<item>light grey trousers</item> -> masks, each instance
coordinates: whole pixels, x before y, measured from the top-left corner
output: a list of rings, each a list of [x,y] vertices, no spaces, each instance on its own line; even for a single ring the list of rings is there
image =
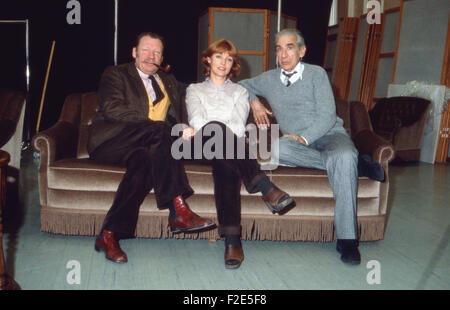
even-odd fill
[[[272,147],[272,160],[279,163],[280,165],[313,168],[326,170],[333,193],[335,201],[335,211],[334,224],[336,233],[338,239],[357,239],[357,222],[356,218],[357,208],[357,188],[358,172],[357,168],[358,158],[358,152],[348,135],[341,133],[337,133],[329,135],[323,136],[307,147],[290,137],[281,137],[278,141],[278,147]]]

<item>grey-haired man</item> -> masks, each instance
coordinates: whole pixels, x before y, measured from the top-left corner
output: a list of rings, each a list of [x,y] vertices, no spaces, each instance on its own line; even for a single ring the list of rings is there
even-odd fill
[[[274,113],[283,134],[280,138],[278,150],[271,155],[280,165],[314,168],[326,170],[336,202],[334,223],[337,236],[337,249],[345,263],[360,264],[360,254],[358,250],[357,218],[357,208],[358,152],[343,126],[343,120],[337,117],[334,97],[328,77],[324,69],[318,66],[305,63],[301,61],[306,52],[306,47],[302,34],[296,29],[285,29],[276,34],[276,52],[280,68],[268,71],[254,78],[239,82],[249,91],[252,111],[256,123],[259,127],[270,126],[268,115]],[[273,112],[266,109],[256,96],[262,96],[268,100]],[[383,169],[378,165],[373,169],[384,178]]]

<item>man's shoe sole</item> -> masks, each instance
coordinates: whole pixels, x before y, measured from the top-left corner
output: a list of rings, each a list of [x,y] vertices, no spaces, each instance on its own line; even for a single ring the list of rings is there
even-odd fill
[[[295,201],[290,197],[278,204],[278,208],[276,208],[271,204],[267,201],[263,199],[264,202],[273,214],[278,213],[281,215],[286,213],[288,211],[293,207],[295,207]]]
[[[128,261],[114,260],[110,258],[106,255],[106,251],[103,248],[99,247],[96,243],[94,247],[97,252],[103,252],[101,251],[105,252],[105,258],[115,263],[119,263],[123,264],[127,262]]]
[[[211,223],[206,223],[203,225],[189,228],[175,227],[170,226],[170,230],[172,233],[191,232],[201,231],[211,229],[215,227],[217,225],[213,222]]]

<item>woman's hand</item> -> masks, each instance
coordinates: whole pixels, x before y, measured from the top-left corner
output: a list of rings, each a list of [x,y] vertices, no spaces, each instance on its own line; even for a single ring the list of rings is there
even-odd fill
[[[263,104],[258,100],[260,99],[255,99],[250,103],[254,120],[259,129],[266,129],[270,126],[270,122],[268,116],[273,114],[270,110],[266,109]]]
[[[182,136],[183,140],[189,140],[195,135],[195,131],[194,128],[190,127],[183,129],[183,133]]]

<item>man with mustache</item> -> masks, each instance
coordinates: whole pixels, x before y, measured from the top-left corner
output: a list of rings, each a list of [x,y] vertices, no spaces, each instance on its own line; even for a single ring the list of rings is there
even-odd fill
[[[163,38],[157,34],[147,32],[138,35],[136,45],[132,50],[133,62],[106,68],[101,78],[98,92],[99,108],[97,116],[89,127],[88,153],[93,160],[103,163],[126,166],[126,171],[120,183],[113,203],[105,218],[101,232],[95,243],[95,250],[104,251],[107,259],[121,263],[127,262],[127,256],[118,244],[120,239],[133,237],[137,222],[140,205],[150,191],[154,189],[158,209],[169,209],[169,225],[172,232],[189,232],[214,228],[215,222],[201,217],[192,211],[184,200],[194,193],[188,182],[182,162],[173,159],[171,152],[171,145],[174,139],[171,135],[171,127],[178,123],[187,123],[187,117],[182,100],[186,86],[176,80],[174,76],[158,70],[163,60]]]

